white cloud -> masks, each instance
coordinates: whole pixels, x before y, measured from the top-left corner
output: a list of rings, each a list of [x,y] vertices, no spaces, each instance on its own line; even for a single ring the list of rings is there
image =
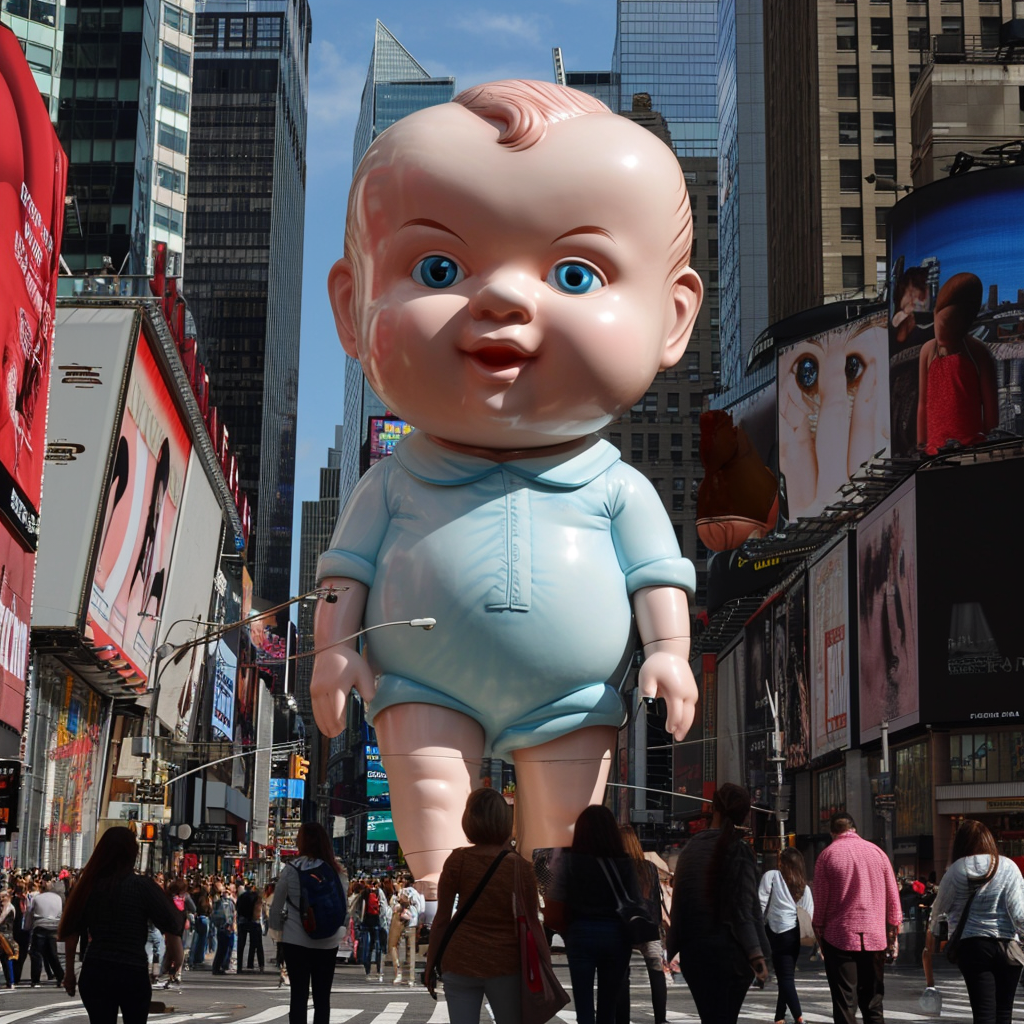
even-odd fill
[[[490,36],[494,42],[514,41],[527,43],[531,45],[539,45],[541,41],[541,31],[537,20],[517,15],[501,14],[489,14],[478,10],[472,15],[462,17],[456,21],[454,27],[473,34]]]
[[[308,112],[310,121],[321,125],[338,123],[357,116],[366,75],[366,63],[360,64],[344,58],[333,43],[328,40],[317,41],[313,40],[310,53],[309,92]]]

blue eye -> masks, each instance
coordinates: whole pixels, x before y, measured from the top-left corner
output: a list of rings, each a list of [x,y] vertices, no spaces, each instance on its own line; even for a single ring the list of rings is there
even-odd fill
[[[556,264],[550,272],[547,279],[547,283],[562,292],[573,295],[580,295],[595,291],[604,287],[604,283],[595,271],[584,263],[572,261]]]
[[[425,258],[418,263],[414,269],[412,275],[414,279],[430,288],[437,289],[449,288],[463,279],[464,275],[462,270],[455,261],[447,257],[439,255],[433,255]]]

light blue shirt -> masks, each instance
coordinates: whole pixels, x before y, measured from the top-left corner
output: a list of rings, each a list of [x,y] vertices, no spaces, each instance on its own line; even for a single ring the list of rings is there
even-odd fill
[[[765,924],[777,935],[790,931],[798,926],[797,905],[813,917],[814,905],[810,884],[806,885],[799,901],[794,901],[788,886],[779,870],[766,871],[761,879],[758,892],[762,911],[765,915]]]
[[[1012,939],[1024,933],[1024,879],[1018,866],[1007,857],[1000,857],[995,874],[992,879],[981,887],[974,899],[961,938],[984,937]],[[973,855],[955,861],[943,877],[931,909],[930,930],[938,935],[942,920],[948,920],[949,934],[954,934],[967,901],[971,887],[988,873],[991,858],[987,855]]]
[[[596,437],[569,454],[500,463],[448,450],[415,431],[363,477],[338,521],[329,549],[320,558],[316,578],[349,577],[369,587],[365,625],[430,616],[438,621],[433,631],[390,626],[367,637],[368,660],[380,675],[371,715],[395,703],[433,703],[463,712],[484,726],[488,748],[496,756],[548,741],[588,725],[622,725],[625,711],[618,691],[634,650],[630,596],[641,588],[666,584],[694,593],[693,564],[683,558],[661,500],[646,478],[619,460],[617,449]]]

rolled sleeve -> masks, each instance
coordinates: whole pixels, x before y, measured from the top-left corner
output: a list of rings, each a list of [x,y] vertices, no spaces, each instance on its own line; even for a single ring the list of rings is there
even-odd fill
[[[316,574],[317,586],[326,578],[341,577],[352,579],[369,587],[373,585],[376,572],[376,561],[390,522],[386,493],[389,459],[374,467],[361,479],[340,516],[332,536],[329,549],[319,557]]]

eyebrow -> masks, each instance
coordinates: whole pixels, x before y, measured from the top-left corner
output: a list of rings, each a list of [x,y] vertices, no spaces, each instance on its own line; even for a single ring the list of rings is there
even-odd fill
[[[424,218],[417,218],[406,222],[398,229],[401,230],[408,227],[420,226],[435,229],[451,235],[464,244],[467,244],[463,238],[451,229],[436,221]]]
[[[605,229],[594,225],[584,225],[565,232],[553,240],[552,244],[565,238],[582,234],[597,234],[605,237],[614,242],[614,239],[611,233]]]

